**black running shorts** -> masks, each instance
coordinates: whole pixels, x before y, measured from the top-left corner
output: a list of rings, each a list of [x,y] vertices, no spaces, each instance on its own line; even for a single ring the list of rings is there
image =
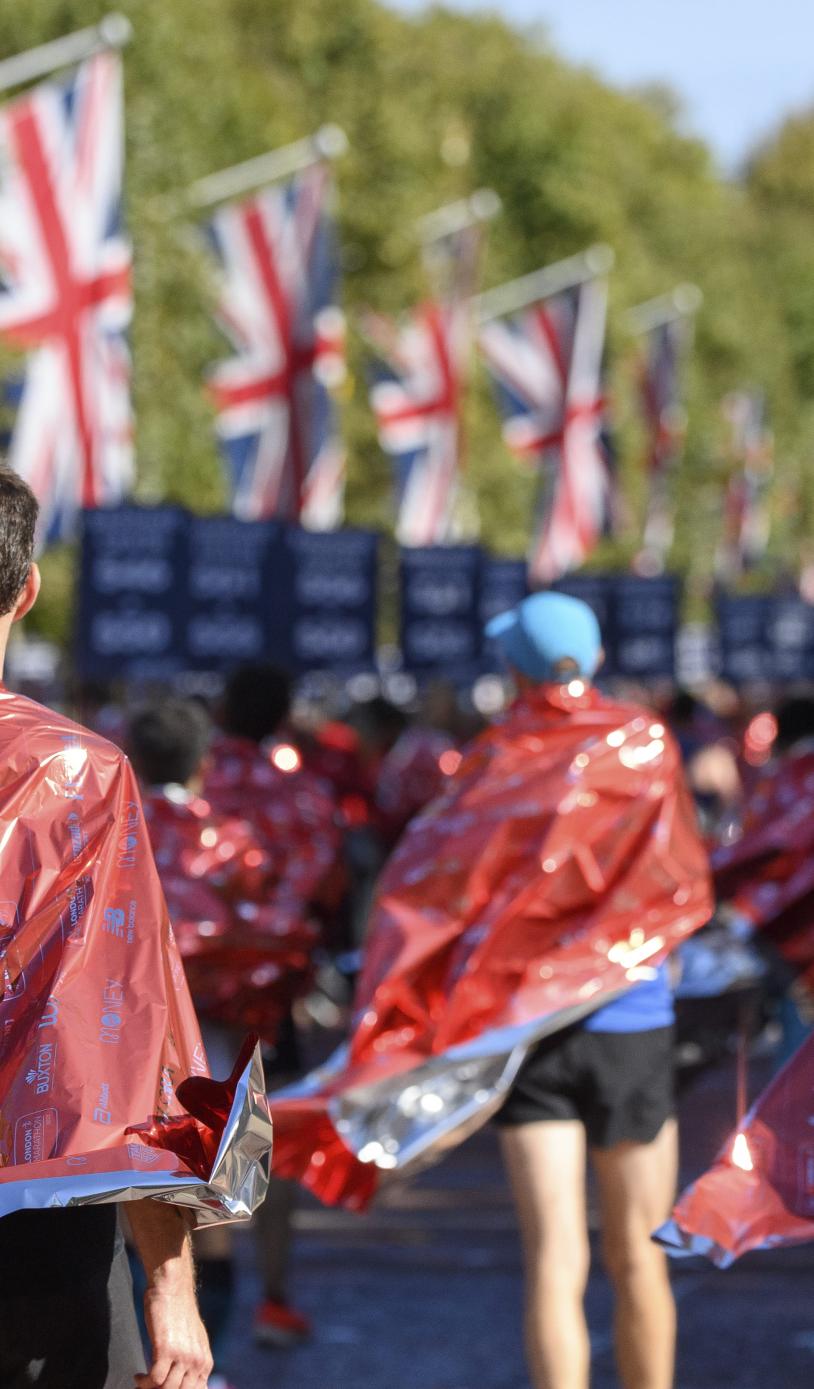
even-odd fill
[[[115,1204],[23,1211],[0,1218],[0,1389],[132,1389],[135,1374],[144,1369],[127,1258],[117,1225]]]
[[[552,1120],[578,1120],[584,1124],[590,1147],[609,1148],[623,1142],[648,1143],[654,1140],[666,1120],[674,1113],[674,1085],[673,1026],[638,1032],[591,1032],[578,1025],[543,1039],[530,1051],[502,1108],[495,1118],[499,1126],[514,1126]]]

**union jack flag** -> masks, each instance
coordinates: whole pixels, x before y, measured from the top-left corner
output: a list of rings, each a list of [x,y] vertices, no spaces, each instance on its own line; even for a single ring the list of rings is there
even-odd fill
[[[662,569],[673,538],[673,509],[669,493],[668,476],[679,460],[686,428],[686,414],[681,397],[681,368],[689,346],[691,327],[687,317],[678,315],[651,328],[644,339],[639,368],[639,392],[647,438],[646,453],[649,487],[644,532],[644,550],[636,565],[645,572],[656,572]]]
[[[337,433],[334,404],[328,388],[341,382],[344,371],[344,320],[335,302],[337,276],[329,204],[331,177],[324,164],[314,164],[286,182],[219,209],[209,227],[222,272],[218,318],[237,354],[214,368],[209,382],[217,411],[216,429],[231,473],[234,514],[243,519],[281,518],[301,521],[315,529],[330,529],[342,520],[344,459]]]
[[[727,448],[730,466],[723,511],[723,530],[716,557],[716,570],[729,580],[757,564],[765,553],[769,539],[770,521],[768,503],[774,468],[772,435],[767,426],[765,400],[760,391],[740,390],[728,394],[722,403],[722,410],[730,435]]]
[[[602,437],[605,403],[601,384],[607,297],[606,280],[593,278],[507,315],[485,322],[479,332],[480,347],[493,382],[503,418],[503,438],[512,452],[539,471],[538,517],[529,557],[529,576],[537,583],[549,583],[583,563],[605,528],[610,502],[610,475]]]
[[[682,361],[687,347],[687,319],[677,317],[656,326],[647,333],[640,364],[639,385],[643,416],[647,430],[647,465],[651,475],[662,473],[676,461],[683,441],[686,419],[682,403],[680,378]]]
[[[118,503],[129,491],[133,477],[133,438],[129,383],[129,355],[124,335],[132,313],[130,248],[121,228],[123,157],[122,67],[118,56],[104,52],[84,62],[66,82],[48,81],[0,108],[0,338],[30,351],[9,448],[9,462],[29,482],[42,504],[42,537],[54,538],[70,533],[79,509]]]
[[[396,535],[403,545],[424,546],[447,542],[452,536],[462,444],[460,404],[469,335],[468,322],[464,322],[461,305],[434,303],[422,305],[398,328],[380,319],[368,321],[369,334],[382,353],[370,398],[377,422],[381,447],[393,457],[396,488]]]
[[[441,237],[425,250],[426,270],[436,287],[436,297],[415,309],[399,326],[380,316],[368,315],[365,325],[367,336],[379,357],[370,394],[382,448],[393,458],[396,493],[396,534],[402,545],[421,546],[444,543],[452,539],[463,454],[462,406],[472,345],[471,297],[475,288],[483,242],[482,227],[470,225]]]

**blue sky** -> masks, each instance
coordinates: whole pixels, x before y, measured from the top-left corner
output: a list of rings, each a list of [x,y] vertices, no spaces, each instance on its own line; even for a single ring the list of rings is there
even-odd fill
[[[570,60],[591,66],[610,82],[624,86],[664,80],[678,93],[685,109],[684,127],[707,138],[724,170],[736,168],[750,147],[796,108],[814,107],[814,0],[663,0],[444,0],[449,8],[496,11],[520,25],[545,24],[555,49]],[[395,7],[410,11],[423,8],[422,0],[390,0]]]

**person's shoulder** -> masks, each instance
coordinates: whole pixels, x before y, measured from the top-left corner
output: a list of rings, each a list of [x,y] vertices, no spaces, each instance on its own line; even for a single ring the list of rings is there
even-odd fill
[[[677,740],[661,714],[647,706],[630,701],[613,699],[603,694],[598,697],[597,707],[602,711],[604,721],[632,736],[648,744],[660,742],[664,751],[681,759]]]
[[[82,748],[93,754],[95,760],[112,766],[125,764],[127,760],[125,753],[113,743],[64,715],[23,695],[0,689],[0,742],[18,742],[23,739],[26,747],[34,754],[41,755],[70,748]]]

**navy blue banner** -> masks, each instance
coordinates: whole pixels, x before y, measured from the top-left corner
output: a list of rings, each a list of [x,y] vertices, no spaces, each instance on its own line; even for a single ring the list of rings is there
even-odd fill
[[[734,596],[720,593],[716,601],[719,643],[720,674],[733,684],[756,682],[800,682],[814,680],[814,607],[792,592],[787,593]]]
[[[490,619],[514,607],[528,595],[528,568],[526,560],[492,556],[484,552],[481,559],[480,578],[480,621],[484,626]]]
[[[680,586],[677,577],[668,575],[652,578],[645,578],[632,575],[618,575],[613,579],[613,613],[612,630],[613,674],[623,677],[645,680],[674,677],[676,662],[676,642],[679,618]]]
[[[76,643],[77,666],[82,676],[99,679],[165,679],[186,668],[187,573],[188,569],[188,515],[174,507],[150,508],[128,507],[90,511],[84,513]]]
[[[375,668],[378,536],[355,530],[316,534],[274,521],[246,523],[227,516],[199,518],[173,507],[125,507],[85,512],[78,603],[77,665],[82,676],[98,678],[167,679],[182,671],[225,672],[247,662],[270,660],[295,673],[321,669],[346,673]]]
[[[419,674],[434,671],[456,679],[476,669],[482,650],[481,588],[481,552],[479,547],[462,545],[402,549],[400,553],[400,634],[403,663],[406,670]]]
[[[291,527],[285,535],[286,562],[284,568],[291,576],[291,602],[288,627],[289,665],[294,671],[331,670],[347,673],[373,669],[375,664],[377,603],[378,535],[360,530],[317,533]],[[281,604],[276,612],[286,612]]]
[[[224,671],[245,663],[273,659],[265,617],[268,588],[268,556],[283,529],[275,522],[245,522],[224,516],[201,518],[191,516],[189,525],[188,620],[186,635],[187,662],[191,670]]]

